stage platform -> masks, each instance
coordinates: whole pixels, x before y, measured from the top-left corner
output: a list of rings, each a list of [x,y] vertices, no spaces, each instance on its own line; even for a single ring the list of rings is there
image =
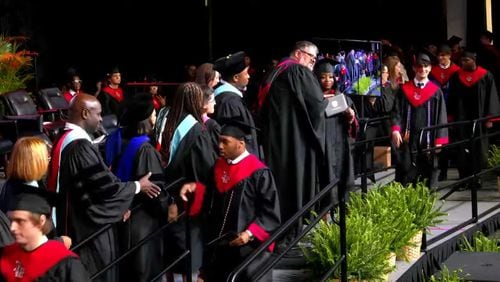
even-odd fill
[[[433,271],[455,252],[459,240],[465,234],[469,239],[477,230],[487,230],[491,233],[500,228],[500,209],[496,209],[482,218],[476,224],[470,224],[453,233],[441,240],[427,246],[427,252],[422,254],[416,262],[408,263],[401,261],[397,261],[396,266],[396,270],[389,275],[389,281],[400,281],[404,282],[411,281],[424,281],[423,278],[422,270]],[[444,222],[435,227],[430,228],[430,232],[427,236],[427,240],[431,240],[435,237],[458,225],[472,217],[472,205],[470,199],[470,191],[457,191],[451,195],[444,201],[442,210],[447,213]],[[496,176],[492,175],[485,175],[482,180],[482,188],[478,192],[478,214],[481,214],[491,209],[500,203],[500,193],[497,188]],[[273,282],[308,281],[313,281],[311,272],[306,269],[294,268],[294,266],[283,263],[278,265],[273,271]],[[376,184],[368,180],[369,189],[375,185],[387,183],[394,180],[394,170],[383,171],[375,175]],[[456,169],[450,169],[448,175],[448,180],[439,182],[437,186],[442,187],[457,180],[458,176]],[[442,195],[446,194],[450,189],[446,189],[439,192]],[[356,186],[360,187],[360,179],[357,179]],[[298,265],[297,261],[291,264]]]

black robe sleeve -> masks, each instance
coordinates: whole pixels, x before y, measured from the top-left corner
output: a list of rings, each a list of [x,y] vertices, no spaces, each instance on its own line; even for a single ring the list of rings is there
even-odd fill
[[[147,205],[149,203],[160,208],[160,213],[167,214],[168,206],[171,202],[171,196],[168,192],[164,190],[166,187],[166,182],[160,154],[150,143],[146,143],[141,146],[134,161],[135,161],[134,167],[136,167],[134,179],[139,179],[149,172],[153,173],[152,174],[149,179],[149,180],[160,187],[162,191],[159,197],[152,199],[142,193],[139,194],[135,197],[140,197],[143,202]]]
[[[270,170],[268,169],[264,169],[255,173],[254,176],[256,185],[255,186],[257,196],[256,203],[258,207],[256,209],[256,216],[254,221],[250,225],[253,223],[258,225],[270,234],[276,230],[280,225],[280,210],[279,199],[277,190],[274,179]],[[259,240],[258,234],[253,233]]]
[[[90,281],[89,275],[81,262],[78,258],[72,257],[67,257],[59,262],[53,267],[43,276],[36,280],[38,282],[52,281],[67,282],[86,282]]]
[[[134,182],[121,182],[108,168],[102,159],[98,150],[88,140],[76,140],[67,146],[62,153],[60,180],[61,189],[70,194],[71,203],[74,208],[81,208],[78,212],[86,214],[86,218],[92,222],[99,225],[116,222],[121,220],[125,211],[129,208],[135,194],[136,186]]]
[[[10,231],[10,222],[6,215],[1,211],[0,212],[0,247],[2,247],[10,244],[14,241]]]

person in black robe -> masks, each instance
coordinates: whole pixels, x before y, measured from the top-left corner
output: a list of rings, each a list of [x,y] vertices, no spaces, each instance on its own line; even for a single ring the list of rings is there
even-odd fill
[[[121,76],[120,72],[117,68],[113,68],[111,72],[107,74],[107,80],[108,84],[102,88],[101,92],[97,96],[101,104],[102,108],[102,115],[108,115],[113,114],[119,117],[121,109],[120,105],[124,99],[124,95],[123,90],[120,86],[121,80]]]
[[[216,120],[209,118],[209,115],[213,114],[215,110],[214,108],[216,103],[213,89],[206,85],[201,85],[204,95],[204,102],[202,119],[204,123],[205,128],[209,135],[214,147],[214,151],[217,152],[218,150],[218,140],[220,132],[220,126]]]
[[[124,115],[121,121],[123,127],[114,132],[108,139],[106,145],[107,161],[112,164],[112,171],[123,181],[137,180],[148,173],[152,173],[150,179],[160,187],[165,188],[165,179],[160,154],[154,148],[150,137],[153,133],[154,123],[156,118],[152,96],[148,93],[139,93],[125,101]],[[131,208],[131,215],[125,223],[119,225],[118,231],[121,253],[125,252],[146,237],[167,223],[168,208],[172,201],[169,193],[163,190],[160,196],[152,199],[143,194],[137,194],[134,198]],[[120,265],[120,277],[125,277],[131,281],[149,281],[161,272],[163,268],[164,247],[162,236],[155,236],[130,255]]]
[[[359,115],[363,118],[369,121],[369,119],[376,118],[386,117],[387,119],[377,122],[372,122],[367,127],[363,137],[361,133],[356,136],[361,140],[366,140],[390,136],[390,130],[391,126],[390,115],[394,106],[396,94],[396,90],[392,88],[388,79],[389,77],[389,68],[385,65],[381,65],[381,96],[367,96],[357,95],[353,96],[354,102]],[[362,162],[366,160],[366,170],[374,170],[381,169],[374,163],[373,154],[374,146],[391,146],[389,138],[386,140],[371,142],[366,145],[358,146],[355,149],[356,158],[355,169],[356,174],[362,171]],[[368,175],[368,178],[375,182],[375,178],[374,175]],[[365,154],[365,159],[362,160],[363,150]],[[363,122],[361,122],[360,128],[364,126]]]
[[[0,210],[0,248],[7,245],[11,244],[14,240],[10,232],[10,222],[4,212]]]
[[[445,102],[441,89],[435,84],[429,81],[428,76],[431,70],[431,61],[428,55],[424,54],[419,54],[414,65],[415,78],[402,86],[397,93],[395,105],[392,115],[392,141],[397,151],[395,152],[397,156],[395,181],[402,183],[404,185],[418,181],[426,181],[429,188],[433,187],[437,179],[437,172],[435,160],[430,153],[417,155],[420,129],[426,127],[445,124],[447,123],[447,114]],[[434,131],[426,131],[422,143],[422,148],[427,148],[441,146],[448,143],[448,132],[447,128],[442,128]]]
[[[81,94],[73,99],[68,112],[68,121],[60,136],[56,141],[51,154],[51,164],[49,170],[48,189],[54,191],[59,191],[63,200],[56,206],[57,230],[59,235],[68,235],[77,244],[81,242],[108,224],[112,224],[122,221],[125,213],[129,209],[135,194],[142,192],[151,198],[158,196],[161,188],[149,181],[150,172],[137,181],[121,182],[109,169],[102,158],[98,148],[93,144],[89,135],[95,132],[102,120],[100,102],[93,96]],[[80,256],[83,263],[92,275],[102,269],[117,257],[117,242],[115,226],[111,226],[76,250]],[[98,277],[96,281],[118,281],[117,269],[113,268]]]
[[[330,183],[338,181],[337,189],[333,189],[330,197],[325,197],[322,204],[326,206],[328,203],[338,204],[339,198],[338,193],[346,193],[354,189],[354,165],[352,156],[350,143],[356,136],[358,130],[358,126],[353,103],[350,97],[345,96],[348,106],[345,111],[331,116],[326,116],[325,135],[325,161],[320,173],[321,187],[325,187]],[[334,66],[335,61],[325,58],[317,63],[315,67],[315,74],[321,86],[325,100],[340,94],[335,92]],[[345,198],[345,194],[341,197]]]
[[[224,57],[222,57],[215,61],[214,68],[221,73],[221,78],[223,79],[224,83],[216,88],[214,92],[216,101],[214,119],[219,122],[224,119],[238,116],[243,118],[246,123],[254,127],[256,126],[251,112],[244,103],[243,94],[249,82],[250,76],[248,73],[248,67],[245,63],[245,53],[241,51]],[[252,153],[259,156],[259,150],[256,130],[252,128],[252,140],[247,143],[247,149]]]
[[[461,59],[462,69],[456,72],[450,81],[449,92],[449,109],[450,121],[463,121],[486,117],[500,114],[500,102],[498,97],[497,88],[493,75],[487,70],[476,64],[476,53],[469,51],[463,51]],[[489,145],[488,138],[483,138],[474,142],[474,155],[472,155],[471,150],[466,144],[459,146],[459,151],[457,155],[457,166],[460,178],[466,177],[478,172],[487,165]],[[471,138],[471,127],[461,127],[454,131],[453,137],[454,141],[465,140]],[[493,127],[493,121],[491,120],[482,124],[479,128],[481,133],[486,134],[489,128]],[[480,182],[471,184],[480,186]]]
[[[269,74],[262,91],[259,92],[259,103],[261,107],[259,115],[259,126],[261,130],[260,142],[263,148],[265,162],[273,172],[280,197],[281,221],[285,222],[293,216],[298,210],[315,196],[320,191],[319,169],[323,163],[325,147],[325,109],[327,104],[318,81],[312,71],[315,62],[318,49],[313,43],[306,41],[301,41],[296,43],[294,48],[289,58],[282,62]],[[299,222],[280,245],[284,246],[300,232],[303,223]]]
[[[276,230],[280,224],[280,213],[278,193],[272,173],[258,158],[247,151],[245,143],[251,132],[249,125],[244,124],[243,119],[224,120],[219,140],[220,156],[214,167],[214,186],[205,191],[193,183],[188,183],[183,186],[180,193],[183,200],[187,201],[189,196],[194,194],[193,203],[189,214],[196,215],[203,208],[203,213],[207,218],[205,228],[208,243],[205,249],[203,265],[199,277],[205,281],[226,281],[229,275],[238,265]],[[256,281],[251,277],[266,262],[274,248],[274,242],[270,247],[248,266],[237,281]]]
[[[46,235],[50,232],[53,227],[50,215],[51,209],[55,202],[55,193],[51,193],[43,189],[34,189],[30,187],[24,189],[20,189],[9,202],[8,215],[11,222],[10,231],[15,238],[15,242],[0,249],[0,281],[66,281],[70,282],[89,281],[87,272],[76,254],[68,250],[64,244],[58,241],[48,239]]]
[[[461,69],[461,68],[451,61],[451,49],[448,45],[444,44],[439,47],[438,55],[437,53],[438,65],[433,66],[430,74],[429,79],[440,87],[443,92],[443,94],[446,104],[448,110],[449,107],[448,101],[449,91],[450,79],[454,73]],[[440,172],[438,178],[439,181],[447,180],[447,172],[450,160],[455,157],[453,153],[449,150],[445,149],[439,153],[439,166]],[[450,137],[452,134],[453,128],[449,128]]]
[[[217,155],[209,135],[203,125],[202,115],[203,111],[203,91],[197,83],[189,82],[180,85],[176,92],[163,133],[161,153],[165,166],[166,184],[170,185],[182,178],[179,187],[172,187],[171,195],[178,195],[181,185],[186,182],[195,182],[200,186],[204,186],[209,180]],[[167,264],[178,258],[186,249],[186,242],[185,217],[170,225],[165,237]],[[191,223],[191,237],[192,263],[191,268],[197,270],[201,264],[202,248],[202,240],[200,232],[200,222],[194,219]],[[173,268],[173,273],[188,274],[188,269],[184,259]],[[176,205],[180,215],[184,210],[184,203],[176,196]]]

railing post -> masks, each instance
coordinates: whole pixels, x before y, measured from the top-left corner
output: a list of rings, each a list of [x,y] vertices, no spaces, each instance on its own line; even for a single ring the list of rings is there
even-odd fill
[[[186,258],[186,268],[187,266],[186,281],[188,282],[192,282],[192,252],[191,247],[192,249],[191,238],[191,228],[189,212],[191,205],[189,204],[187,205],[186,214],[186,222],[185,226],[186,232],[185,231],[186,248],[189,252]]]
[[[346,191],[338,190],[339,198],[339,213],[340,245],[341,257],[345,258],[341,261],[341,273],[340,277],[342,282],[347,282],[347,272],[348,268],[347,261],[347,252],[346,229]]]
[[[366,153],[369,147],[367,142],[363,143],[363,148],[361,154],[361,189],[365,195],[368,191],[367,186],[368,186],[367,182],[367,178],[368,178],[366,170],[367,170],[367,155]],[[366,131],[368,123],[367,119],[362,119],[360,123],[360,129],[361,129],[359,133],[360,135],[360,140],[363,141],[366,139]]]
[[[473,222],[476,223],[478,220],[478,213],[477,192],[478,188],[476,184],[478,183],[477,168],[476,170],[477,165],[481,166],[481,164],[476,161],[477,159],[475,147],[476,141],[476,130],[478,126],[478,120],[474,120],[472,124],[472,131],[470,140],[469,144],[470,148],[469,147],[470,160],[472,163],[472,176],[473,176],[469,182],[471,189],[471,210]],[[479,141],[482,142],[482,134],[481,125],[479,125],[479,137],[480,135]]]

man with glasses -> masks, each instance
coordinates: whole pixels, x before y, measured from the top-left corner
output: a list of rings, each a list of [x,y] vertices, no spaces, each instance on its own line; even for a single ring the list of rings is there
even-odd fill
[[[315,63],[318,50],[317,46],[308,41],[299,41],[295,45],[289,57],[278,64],[265,80],[259,91],[260,119],[260,127],[263,133],[259,140],[263,147],[265,163],[271,168],[276,179],[281,204],[281,222],[285,222],[290,218],[320,190],[318,170],[323,159],[325,138],[325,116],[324,112],[327,104],[318,81],[312,71]],[[300,222],[277,247],[279,252],[299,233],[302,224]]]

